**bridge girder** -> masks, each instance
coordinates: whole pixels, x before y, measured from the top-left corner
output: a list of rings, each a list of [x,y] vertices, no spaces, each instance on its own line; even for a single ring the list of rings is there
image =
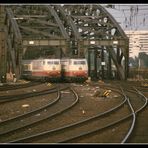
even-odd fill
[[[124,32],[119,25],[112,16],[108,13],[106,9],[99,5],[95,4],[86,4],[80,5],[19,5],[8,6],[6,9],[6,17],[7,35],[9,40],[8,42],[10,50],[14,50],[15,54],[11,54],[14,52],[10,52],[13,60],[17,60],[14,62],[14,68],[19,66],[26,49],[40,49],[45,47],[50,49],[51,48],[57,48],[61,50],[67,56],[71,56],[73,47],[78,49],[78,57],[83,57],[88,48],[103,48],[110,54],[111,58],[115,65],[117,69],[119,77],[123,80],[127,78],[128,74],[128,53],[129,55],[128,46],[128,39]],[[123,59],[125,63],[122,64]],[[117,49],[119,50],[117,55]],[[21,67],[19,67],[20,72]]]

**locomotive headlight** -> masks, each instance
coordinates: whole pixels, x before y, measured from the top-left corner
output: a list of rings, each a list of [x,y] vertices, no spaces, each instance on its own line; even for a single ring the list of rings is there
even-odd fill
[[[79,67],[79,70],[82,70],[82,67]]]
[[[56,70],[56,68],[54,67],[51,68],[54,70]]]

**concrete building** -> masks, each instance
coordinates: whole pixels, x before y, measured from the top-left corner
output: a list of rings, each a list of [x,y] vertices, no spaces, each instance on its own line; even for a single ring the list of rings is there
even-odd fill
[[[129,55],[130,57],[134,57],[136,56],[138,57],[139,52],[143,52],[148,53],[148,30],[141,30],[139,31],[125,31],[125,32],[129,38]]]
[[[139,52],[145,52],[148,54],[148,18],[148,5],[146,4],[116,4],[115,3],[114,8],[106,8],[107,11],[112,15],[122,28],[125,32],[129,38],[129,52],[130,50],[129,56],[135,58],[133,57],[138,56]]]

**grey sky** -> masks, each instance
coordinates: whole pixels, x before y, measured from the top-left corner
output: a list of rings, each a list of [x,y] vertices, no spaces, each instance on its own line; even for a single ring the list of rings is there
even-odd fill
[[[148,4],[112,4],[116,6],[115,7],[114,9],[110,8],[106,8],[117,21],[121,26],[124,30],[148,30]]]

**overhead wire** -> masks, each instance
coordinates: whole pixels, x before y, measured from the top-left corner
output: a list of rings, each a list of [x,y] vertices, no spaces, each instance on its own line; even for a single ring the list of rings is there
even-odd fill
[[[118,11],[121,11],[119,12],[123,13],[125,20],[124,18],[123,24],[124,28],[130,28],[131,30],[136,29],[136,30],[142,26],[144,26],[142,27],[146,26],[146,18],[148,17],[148,13],[143,10],[148,10],[148,5],[141,5],[135,4],[137,5],[114,5],[114,7],[110,8]],[[119,19],[124,17],[120,16],[122,17],[118,16],[116,17],[114,14],[115,18]],[[140,22],[138,22],[139,18],[138,17],[142,18],[140,20]],[[126,8],[121,8],[125,6]],[[127,8],[128,6],[130,8]],[[130,12],[127,12],[128,11]],[[145,12],[142,12],[143,11]]]

